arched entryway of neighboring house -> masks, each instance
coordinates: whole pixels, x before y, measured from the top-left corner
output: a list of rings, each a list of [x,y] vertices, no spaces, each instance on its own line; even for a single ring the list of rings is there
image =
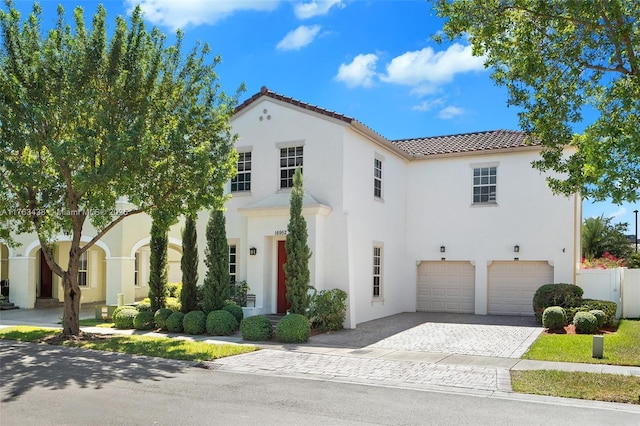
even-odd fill
[[[135,299],[140,300],[148,297],[148,293],[149,289],[148,285],[150,262],[150,236],[135,243],[132,248],[131,253],[131,257],[135,259],[134,274],[133,280],[135,289]],[[180,266],[182,254],[182,242],[178,239],[169,236],[168,253],[168,282],[179,282],[183,279]]]
[[[10,255],[9,248],[5,243],[0,242],[0,294],[5,298],[9,298],[9,259]]]
[[[83,254],[80,259],[78,275],[78,281],[81,291],[81,303],[102,302],[106,300],[106,259],[110,253],[108,246],[99,240]],[[36,301],[40,300],[39,306],[45,306],[47,300],[64,302],[64,292],[62,278],[53,273],[46,261],[38,241],[34,242],[26,250],[27,256],[35,257],[35,274],[36,284],[35,293]],[[70,244],[69,238],[63,236],[56,241],[54,252],[54,260],[65,269],[68,263]],[[91,237],[83,237],[81,242],[89,242]]]

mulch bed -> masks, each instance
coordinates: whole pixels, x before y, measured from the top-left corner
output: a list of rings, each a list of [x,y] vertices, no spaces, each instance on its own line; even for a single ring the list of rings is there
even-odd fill
[[[559,330],[553,330],[545,329],[543,334],[577,334],[576,332],[575,325],[570,324]],[[606,326],[600,329],[596,334],[603,334],[603,335],[615,333],[617,330],[617,325],[612,325],[610,326]]]

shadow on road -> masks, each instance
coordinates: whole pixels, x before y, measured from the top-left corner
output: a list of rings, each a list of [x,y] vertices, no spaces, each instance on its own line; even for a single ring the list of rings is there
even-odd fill
[[[119,380],[136,382],[147,381],[158,381],[162,379],[171,378],[189,368],[189,363],[149,357],[141,357],[124,354],[95,351],[49,345],[34,344],[0,340],[0,389],[2,393],[2,402],[12,402],[33,388],[40,387],[53,390],[62,389],[73,384],[82,388],[92,388],[99,389],[106,383]]]

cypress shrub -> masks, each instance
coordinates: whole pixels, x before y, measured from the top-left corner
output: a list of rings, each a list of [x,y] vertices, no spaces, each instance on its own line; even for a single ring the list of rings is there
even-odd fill
[[[222,309],[229,296],[230,285],[229,266],[229,249],[227,241],[225,219],[223,210],[214,210],[211,214],[206,231],[207,246],[205,249],[205,263],[208,267],[204,282],[204,292],[203,307],[205,312],[209,312]]]
[[[168,273],[168,259],[167,255],[168,247],[168,232],[166,227],[160,224],[160,221],[154,217],[152,223],[151,229],[150,252],[149,289],[149,296],[153,313],[161,308],[165,307],[166,292],[166,288]]]
[[[196,225],[194,216],[187,216],[185,223],[185,227],[182,233],[182,255],[181,260],[182,282],[181,291],[179,295],[181,303],[181,311],[186,313],[197,309],[197,290],[198,274],[197,270],[199,261],[197,239]]]
[[[312,255],[307,243],[308,238],[307,225],[302,213],[302,205],[304,193],[301,168],[297,168],[294,175],[290,199],[290,220],[288,225],[285,245],[287,257],[287,261],[284,267],[286,278],[286,297],[290,306],[289,313],[306,315],[311,299],[309,294],[310,282],[309,260]]]

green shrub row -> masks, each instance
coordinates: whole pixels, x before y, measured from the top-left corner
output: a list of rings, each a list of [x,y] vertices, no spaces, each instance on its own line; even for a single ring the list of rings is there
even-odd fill
[[[593,334],[606,325],[607,315],[601,310],[594,309],[589,311],[583,310],[576,311],[572,317],[571,323],[575,326],[577,334]],[[560,330],[568,323],[566,311],[561,307],[557,306],[553,306],[545,309],[542,316],[542,323],[544,327],[550,330]],[[572,310],[578,309],[576,308],[569,308]]]

